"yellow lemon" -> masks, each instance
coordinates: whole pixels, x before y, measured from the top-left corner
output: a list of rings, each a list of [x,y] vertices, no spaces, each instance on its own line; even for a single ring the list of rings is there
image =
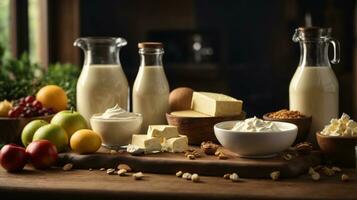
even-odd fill
[[[82,129],[77,131],[71,136],[70,141],[70,146],[72,150],[80,154],[85,154],[94,153],[100,148],[101,144],[101,137],[95,132],[91,130],[87,129]]]
[[[55,110],[57,112],[64,110],[67,108],[68,99],[65,90],[60,87],[56,85],[48,85],[40,89],[36,95],[36,99],[41,102],[44,107],[47,108],[51,108]]]

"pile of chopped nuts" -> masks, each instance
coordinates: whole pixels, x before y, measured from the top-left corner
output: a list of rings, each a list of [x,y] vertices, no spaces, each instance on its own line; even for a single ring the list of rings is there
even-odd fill
[[[219,147],[220,146],[210,141],[204,142],[206,141],[202,142],[200,147],[204,152],[205,154],[210,155],[214,155],[218,149]]]
[[[277,119],[297,119],[307,117],[298,111],[292,111],[285,109],[283,109],[275,112],[273,112],[268,114],[267,117]]]
[[[197,158],[200,158],[201,157],[201,153],[200,150],[196,149],[198,150],[192,149],[188,149],[190,150],[186,150],[185,153],[185,157],[191,160],[193,160]]]

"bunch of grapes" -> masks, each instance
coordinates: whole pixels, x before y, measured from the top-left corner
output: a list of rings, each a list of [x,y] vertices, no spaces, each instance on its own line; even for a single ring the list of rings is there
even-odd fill
[[[33,96],[27,96],[27,97],[19,99],[20,100],[15,101],[13,108],[9,111],[8,116],[14,118],[23,117],[30,118],[28,117],[45,116],[50,115],[55,113],[53,109],[51,108],[47,108],[43,107],[42,103],[39,101]]]

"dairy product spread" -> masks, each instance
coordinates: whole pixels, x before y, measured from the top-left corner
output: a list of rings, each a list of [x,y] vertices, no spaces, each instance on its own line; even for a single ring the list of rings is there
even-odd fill
[[[273,132],[280,131],[280,128],[273,122],[269,121],[265,121],[256,117],[252,117],[254,118],[249,118],[243,121],[241,121],[237,122],[233,128],[231,130],[237,131],[248,132]]]
[[[102,139],[103,145],[108,148],[116,149],[122,146],[127,145],[131,142],[132,134],[138,134],[143,120],[141,114],[128,112],[117,105],[108,109],[103,113],[96,114],[91,117],[90,121],[92,129],[100,134]]]
[[[243,101],[235,99],[235,98],[222,94],[206,92],[194,92],[192,97],[192,101],[191,108],[193,110],[207,115],[214,116],[227,116],[238,115],[241,113],[242,109]]]
[[[353,121],[355,120],[350,119],[350,116],[344,113],[343,113],[341,117],[338,119],[334,118],[330,120],[330,124],[326,125],[324,129],[323,129],[321,133],[322,135],[333,136],[356,136],[357,138],[357,122]]]
[[[138,117],[139,114],[128,112],[120,107],[119,106],[117,103],[114,107],[108,109],[103,113],[102,114],[93,116],[93,118],[98,119],[113,119],[117,120],[119,119],[126,120]]]

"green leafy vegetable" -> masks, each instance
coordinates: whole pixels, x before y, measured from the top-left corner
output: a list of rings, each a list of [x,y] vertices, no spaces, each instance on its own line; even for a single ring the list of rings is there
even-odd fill
[[[35,95],[38,90],[42,87],[49,84],[54,84],[59,86],[66,90],[69,100],[69,107],[75,107],[76,103],[75,99],[76,97],[76,87],[77,79],[80,73],[80,69],[77,66],[69,64],[61,64],[57,63],[49,66],[47,70],[35,63],[30,62],[28,54],[24,54],[18,59],[9,59],[4,57],[4,48],[0,45],[0,100],[13,100],[30,95]]]

